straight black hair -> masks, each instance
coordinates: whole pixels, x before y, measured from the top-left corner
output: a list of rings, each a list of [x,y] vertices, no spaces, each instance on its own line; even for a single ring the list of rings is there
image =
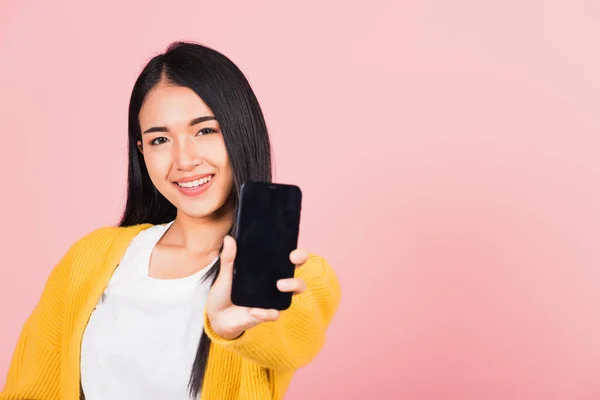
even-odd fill
[[[147,64],[135,82],[130,99],[128,129],[128,174],[126,207],[119,225],[123,227],[146,223],[161,224],[173,221],[178,211],[152,184],[141,153],[136,143],[141,139],[139,114],[146,96],[162,79],[179,86],[190,88],[205,102],[219,122],[232,169],[233,181],[232,199],[236,210],[242,183],[249,181],[272,181],[271,146],[263,114],[258,101],[247,79],[237,66],[223,54],[200,44],[188,42],[173,42],[164,53],[153,57]],[[190,393],[195,399],[201,391],[210,349],[210,339],[203,330],[199,343],[189,382]],[[221,267],[218,260],[205,277],[213,284]],[[229,230],[229,234],[235,231],[234,223]]]

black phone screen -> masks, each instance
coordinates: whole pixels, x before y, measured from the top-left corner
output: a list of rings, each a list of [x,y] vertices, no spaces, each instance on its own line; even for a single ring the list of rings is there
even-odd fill
[[[298,186],[260,182],[247,182],[242,185],[237,217],[237,227],[235,235],[237,244],[237,250],[234,265],[231,299],[234,304],[241,306],[283,310],[290,306],[292,294],[280,292],[276,286],[277,280],[294,277],[295,267],[288,256],[297,247],[298,241],[302,195]]]

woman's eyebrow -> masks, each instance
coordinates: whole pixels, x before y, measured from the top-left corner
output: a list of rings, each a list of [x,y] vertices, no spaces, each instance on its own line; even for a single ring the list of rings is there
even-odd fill
[[[211,120],[216,120],[216,116],[203,116],[194,119],[190,121],[189,125],[190,127],[199,123]],[[155,127],[152,127],[144,131],[143,134],[155,132],[169,132],[168,128],[163,126],[159,126]]]

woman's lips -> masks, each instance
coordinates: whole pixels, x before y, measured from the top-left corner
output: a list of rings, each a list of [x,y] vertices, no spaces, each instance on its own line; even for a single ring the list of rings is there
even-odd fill
[[[188,179],[173,183],[182,194],[189,197],[195,197],[201,195],[207,191],[210,187],[214,179],[214,175],[203,175],[201,178],[191,181]]]

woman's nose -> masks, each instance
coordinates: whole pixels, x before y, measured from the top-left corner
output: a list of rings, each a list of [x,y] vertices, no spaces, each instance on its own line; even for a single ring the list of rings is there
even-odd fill
[[[199,150],[197,144],[193,140],[188,140],[184,139],[175,142],[174,148],[174,162],[177,168],[183,170],[190,170],[202,163],[202,158]]]

